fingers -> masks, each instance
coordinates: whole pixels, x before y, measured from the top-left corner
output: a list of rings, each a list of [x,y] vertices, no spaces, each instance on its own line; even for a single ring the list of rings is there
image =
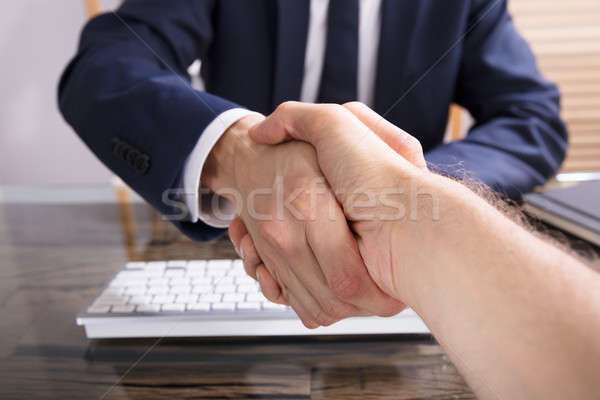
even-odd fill
[[[318,148],[321,138],[326,137],[330,146],[334,142],[341,144],[345,141],[349,141],[353,136],[347,132],[343,135],[337,134],[331,135],[330,130],[341,129],[345,131],[349,128],[359,129],[364,126],[352,113],[341,105],[333,104],[317,104],[291,101],[287,101],[279,105],[274,112],[262,122],[253,126],[249,131],[249,135],[255,142],[270,144],[275,144],[294,139],[307,142]]]
[[[312,317],[312,320],[320,325],[327,326],[332,324],[342,319],[359,315],[360,311],[351,304],[347,303],[333,292],[328,285],[322,269],[308,244],[303,251],[305,254],[299,257],[297,262],[292,265],[291,270],[297,279],[289,287],[290,291],[295,295],[296,299],[301,302]]]
[[[279,304],[287,305],[291,306],[305,326],[310,329],[314,329],[321,325],[326,326],[336,321],[324,312],[323,312],[319,304],[305,288],[292,282],[293,290],[288,290],[285,295],[276,281],[265,266],[262,264],[257,267],[256,274],[263,294],[267,300]]]
[[[290,251],[287,245],[281,246],[284,242],[269,241],[270,245],[262,247],[266,257],[263,261],[279,271],[279,276],[271,274],[258,253],[250,234],[246,233],[239,242],[245,270],[248,275],[258,280],[264,296],[269,300],[279,304],[290,305],[307,327],[314,328],[321,325],[326,326],[332,324],[346,315],[335,317],[323,309],[333,308],[341,310],[345,307],[332,295],[327,286],[310,250],[303,242],[304,249],[294,253],[294,257],[289,257]],[[273,236],[279,239],[287,237],[286,243],[291,243],[293,237],[304,237],[304,234],[298,235],[287,235],[283,232]],[[233,237],[237,238],[242,230],[236,223],[233,228]],[[284,292],[278,282],[285,282],[288,289]],[[301,278],[291,270],[302,270]],[[289,259],[294,259],[294,265],[290,265]],[[321,300],[317,300],[317,295]]]
[[[307,311],[302,303],[294,296],[290,296],[289,301],[290,305],[294,310],[300,319],[304,326],[310,329],[314,329],[319,327],[319,323],[315,322],[314,317]]]
[[[375,283],[369,274],[358,249],[355,238],[349,228],[342,210],[338,207],[326,212],[332,212],[332,216],[318,215],[316,219],[307,223],[307,240],[324,275],[329,288],[336,297],[342,301],[352,305],[363,314],[387,316],[396,314],[404,308],[403,304],[384,293]]]
[[[302,117],[302,113],[305,113],[312,109],[314,105],[306,103],[296,102],[285,102],[278,106],[274,112],[265,120],[259,124],[260,128],[255,129],[251,128],[248,133],[252,139],[259,143],[274,144],[280,143],[293,138],[308,141],[307,138],[301,137],[302,132],[296,128]]]
[[[283,103],[268,117],[264,121],[253,126],[249,131],[249,136],[255,141],[260,143],[275,144],[292,139],[308,142],[315,147],[321,169],[334,188],[337,182],[331,180],[334,176],[342,158],[342,163],[370,162],[373,154],[377,154],[379,159],[386,159],[403,167],[413,167],[412,163],[401,157],[382,139],[377,135],[346,107],[333,104],[314,104],[289,101]],[[390,130],[386,129],[386,137],[393,138]],[[396,129],[393,134],[398,134]]]
[[[427,167],[423,154],[422,147],[419,141],[411,135],[388,121],[364,104],[359,102],[344,103],[344,107],[351,111],[359,120],[375,133],[389,146],[395,151],[417,167],[423,169]]]
[[[257,267],[263,263],[254,245],[254,243],[250,235],[246,234],[240,241],[240,251],[243,262],[244,268],[248,275],[256,280],[257,279],[256,272]]]
[[[306,241],[306,237],[303,224],[284,224],[273,221],[263,222],[260,227],[261,251],[262,258],[275,281],[279,283],[283,296],[302,319],[323,326],[327,326],[343,318],[359,314],[355,307],[342,301],[335,296],[329,288],[319,265]]]
[[[228,230],[228,234],[238,256],[242,257],[240,250],[240,246],[242,238],[248,233],[246,229],[245,225],[241,219],[242,218],[236,217],[231,223]]]
[[[229,227],[229,235],[232,242],[237,253],[242,259],[245,271],[250,276],[256,280],[256,269],[262,262],[257,252],[252,239],[247,230],[243,221],[239,217],[233,220]]]
[[[289,305],[284,297],[279,285],[275,280],[267,269],[264,264],[260,264],[256,269],[256,276],[261,288],[261,291],[267,300],[278,304]]]

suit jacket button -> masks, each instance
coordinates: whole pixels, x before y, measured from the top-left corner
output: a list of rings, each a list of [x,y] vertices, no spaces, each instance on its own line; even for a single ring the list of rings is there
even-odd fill
[[[134,167],[135,172],[141,175],[145,174],[148,171],[149,167],[149,163],[150,159],[148,155],[142,154],[135,160],[135,169]]]

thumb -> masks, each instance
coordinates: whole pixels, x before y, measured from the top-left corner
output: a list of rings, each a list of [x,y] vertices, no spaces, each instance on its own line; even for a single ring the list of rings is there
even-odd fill
[[[366,127],[353,114],[339,105],[329,104],[317,104],[291,101],[287,101],[278,106],[275,111],[260,123],[253,126],[249,131],[250,138],[259,143],[270,144],[276,144],[293,139],[300,140],[311,144],[318,149],[323,146],[329,146],[340,145],[354,142],[354,136],[347,131],[356,131]],[[343,128],[349,128],[340,132],[340,123],[342,119],[346,123]]]
[[[304,114],[308,111],[309,105],[304,103],[288,101],[283,103],[277,107],[273,113],[260,123],[253,125],[249,132],[250,138],[256,142],[267,144],[276,144],[293,139],[309,141],[301,135],[302,129],[297,129],[297,125],[301,123]]]

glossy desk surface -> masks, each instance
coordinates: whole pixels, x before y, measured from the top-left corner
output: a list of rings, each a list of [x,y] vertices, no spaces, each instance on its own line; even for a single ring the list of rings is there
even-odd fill
[[[474,396],[436,342],[430,336],[412,337],[300,339],[294,338],[237,341],[163,340],[87,340],[81,327],[75,325],[75,315],[96,296],[101,288],[127,260],[147,260],[217,258],[234,258],[235,253],[228,240],[206,243],[195,243],[183,237],[168,223],[143,204],[96,203],[88,198],[85,202],[69,204],[0,203],[0,399],[223,399],[227,398],[278,399],[470,399]]]

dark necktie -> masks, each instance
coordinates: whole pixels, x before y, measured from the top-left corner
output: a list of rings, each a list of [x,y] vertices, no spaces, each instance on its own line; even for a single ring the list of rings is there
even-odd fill
[[[336,103],[340,104],[357,99],[358,51],[359,35],[359,0],[330,0],[328,12],[326,48],[318,100],[321,103]]]

